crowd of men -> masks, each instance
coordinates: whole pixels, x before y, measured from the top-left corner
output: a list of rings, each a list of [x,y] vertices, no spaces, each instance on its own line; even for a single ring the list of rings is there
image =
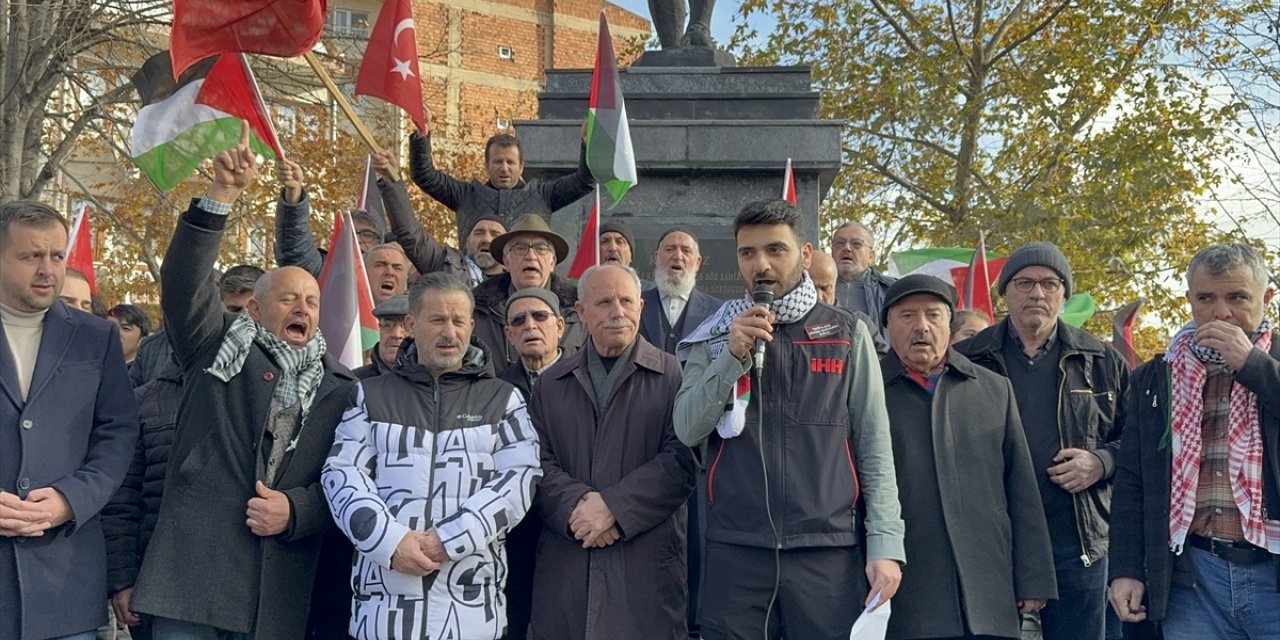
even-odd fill
[[[496,135],[485,148],[487,180],[461,181],[433,168],[429,125],[411,138],[410,177],[417,187],[458,213],[460,248],[445,246],[419,224],[389,154],[374,158],[390,232],[366,214],[353,216],[375,302],[379,336],[365,366],[350,371],[326,352],[317,279],[326,258],[308,229],[309,201],[302,167],[286,160],[279,169],[275,267],[215,269],[228,213],[259,172],[247,140],[214,158],[210,187],[180,218],[161,270],[162,332],[136,306],[95,304],[86,280],[65,267],[67,224],[54,209],[26,200],[0,207],[0,639],[94,638],[111,618],[139,639],[244,639],[844,639],[862,612],[892,602],[887,638],[1018,638],[1029,616],[1047,640],[1162,636],[1171,640],[1280,638],[1280,343],[1272,328],[1270,268],[1248,244],[1208,245],[1186,267],[1189,322],[1161,355],[1131,372],[1115,350],[1058,317],[1076,284],[1067,258],[1052,243],[1032,242],[1010,252],[996,287],[1009,312],[1001,321],[958,310],[956,289],[933,276],[879,274],[871,230],[854,221],[837,228],[828,253],[814,249],[798,207],[778,199],[741,206],[732,229],[745,296],[723,302],[696,288],[702,259],[694,232],[677,226],[656,237],[651,282],[630,267],[638,242],[627,224],[608,220],[600,229],[601,263],[573,283],[555,273],[570,245],[546,223],[549,215],[592,189],[587,168],[550,182],[523,181],[520,140]]]

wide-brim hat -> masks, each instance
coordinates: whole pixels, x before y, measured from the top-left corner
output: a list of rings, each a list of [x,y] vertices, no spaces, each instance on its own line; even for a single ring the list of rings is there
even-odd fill
[[[568,257],[569,251],[568,242],[563,237],[551,230],[543,216],[536,214],[526,214],[519,217],[507,232],[495,238],[490,245],[490,252],[500,263],[505,255],[505,248],[508,242],[518,235],[536,235],[542,237],[552,244],[555,250],[557,265]]]

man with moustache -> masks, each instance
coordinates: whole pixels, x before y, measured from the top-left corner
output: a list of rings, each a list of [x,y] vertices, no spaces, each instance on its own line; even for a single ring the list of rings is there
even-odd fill
[[[931,275],[911,274],[896,281],[886,292],[884,319],[892,349],[881,362],[903,518],[906,524],[906,552],[912,563],[894,600],[887,638],[897,640],[932,638],[1019,638],[1021,613],[1035,612],[1056,595],[1052,553],[1036,481],[1010,382],[948,348],[949,321],[956,301],[955,287]]]
[[[508,340],[505,330],[507,322],[506,306],[509,296],[519,290],[531,287],[543,288],[555,295],[566,326],[560,345],[565,355],[570,355],[582,345],[587,335],[574,308],[578,293],[571,283],[555,273],[553,268],[568,256],[568,243],[563,237],[551,230],[541,216],[529,213],[515,221],[508,232],[496,238],[491,245],[491,250],[502,257],[507,273],[490,278],[474,289],[476,325],[474,335],[492,360],[495,370],[501,371],[521,359],[514,344]]]
[[[320,485],[320,472],[353,383],[350,373],[326,352],[324,336],[318,331],[320,292],[314,277],[299,267],[281,267],[260,277],[244,314],[227,314],[210,282],[230,210],[257,173],[256,155],[249,147],[249,126],[244,124],[238,145],[214,157],[214,178],[206,194],[182,214],[161,270],[162,306],[178,361],[183,369],[184,388],[158,522],[148,545],[130,604],[133,611],[151,616],[155,638],[301,638],[305,630],[323,534],[333,527]],[[216,570],[193,570],[198,559],[214,559]]]
[[[1280,632],[1280,339],[1267,315],[1275,293],[1264,256],[1248,245],[1234,243],[1209,246],[1194,256],[1187,269],[1187,297],[1194,323],[1176,334],[1168,354],[1145,363],[1132,373],[1126,429],[1115,479],[1110,602],[1123,622],[1158,621],[1167,640],[1197,640],[1205,638],[1276,638]]]
[[[834,259],[826,251],[814,250],[807,270],[817,291],[819,301],[825,304],[839,306],[836,300],[837,266]],[[875,351],[880,358],[890,350],[881,330],[872,330]],[[854,316],[865,323],[869,328],[879,326],[879,322],[874,320],[864,312],[845,308]]]
[[[686,639],[685,503],[693,490],[696,463],[692,452],[677,439],[671,420],[671,409],[680,386],[681,370],[675,358],[636,336],[643,303],[638,275],[631,268],[618,265],[601,265],[588,269],[580,279],[577,310],[591,332],[585,347],[553,366],[535,384],[530,412],[542,447],[543,480],[538,492],[537,508],[544,525],[535,574],[532,628],[535,639],[578,640],[605,638],[621,640]]]
[[[559,299],[547,289],[531,287],[519,290],[508,299],[507,311],[506,337],[519,353],[520,359],[506,368],[499,377],[515,386],[528,402],[536,381],[551,366],[560,360],[562,352],[559,346],[565,324],[558,307]],[[508,627],[506,638],[522,640],[526,638],[531,615],[534,566],[538,540],[542,530],[542,522],[532,510],[508,535],[506,545],[509,569],[505,592],[507,597]]]
[[[704,260],[700,253],[697,238],[688,230],[678,227],[674,227],[662,233],[653,256],[655,287],[642,292],[644,307],[641,319],[640,334],[647,341],[665,351],[674,354],[679,341],[719,308],[721,301],[696,289],[697,274]]]
[[[738,266],[747,290],[768,286],[775,298],[767,309],[756,306],[749,295],[726,303],[679,346],[688,355],[674,414],[675,431],[688,446],[708,445],[706,574],[702,581],[701,634],[707,640],[756,637],[816,640],[846,638],[864,603],[889,601],[896,591],[906,559],[883,386],[868,327],[843,310],[820,303],[805,267],[813,248],[804,240],[801,210],[782,199],[747,203],[734,221]],[[754,372],[752,355],[758,340],[765,344],[763,369]]]
[[[837,306],[861,312],[872,318],[879,318],[883,309],[883,300],[888,287],[895,279],[882,274],[872,267],[877,257],[870,230],[865,225],[851,220],[838,227],[832,239],[832,254],[837,264],[838,280],[836,287]],[[876,330],[884,338],[883,327]]]
[[[379,341],[370,351],[371,360],[370,364],[355,369],[351,372],[359,381],[385,373],[395,366],[399,349],[403,342],[412,335],[408,322],[409,307],[407,294],[399,294],[377,305],[372,312],[378,323]]]
[[[503,636],[506,620],[503,586],[506,570],[503,537],[528,511],[540,475],[537,437],[528,420],[524,399],[509,383],[491,377],[483,350],[469,343],[473,324],[471,291],[461,279],[438,271],[418,277],[408,292],[413,339],[401,349],[399,363],[388,374],[360,381],[337,431],[324,474],[325,493],[335,520],[357,549],[351,574],[355,592],[348,632],[359,640],[415,639],[419,638],[496,639]]]
[[[1059,596],[1039,613],[1045,640],[1099,640],[1104,637],[1110,492],[1124,421],[1124,399],[1130,375],[1122,356],[1085,332],[1058,320],[1063,305],[1074,289],[1071,267],[1058,247],[1046,241],[1024,244],[1009,255],[997,284],[1010,315],[959,345],[957,350],[975,363],[1010,378],[1036,473],[1053,547]]]

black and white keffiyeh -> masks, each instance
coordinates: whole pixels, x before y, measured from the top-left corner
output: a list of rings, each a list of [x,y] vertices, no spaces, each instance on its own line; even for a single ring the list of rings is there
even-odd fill
[[[227,382],[241,371],[252,345],[256,343],[267,351],[272,360],[281,368],[281,375],[273,390],[273,402],[283,409],[300,402],[304,425],[324,373],[323,359],[327,346],[320,330],[303,348],[294,348],[272,334],[245,312],[234,320],[225,334],[214,361],[205,371],[223,382]]]

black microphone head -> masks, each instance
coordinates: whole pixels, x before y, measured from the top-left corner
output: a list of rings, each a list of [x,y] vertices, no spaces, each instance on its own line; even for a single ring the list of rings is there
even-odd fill
[[[769,306],[774,300],[774,292],[770,286],[765,284],[761,284],[756,286],[752,293],[752,299],[754,304],[764,306]]]

